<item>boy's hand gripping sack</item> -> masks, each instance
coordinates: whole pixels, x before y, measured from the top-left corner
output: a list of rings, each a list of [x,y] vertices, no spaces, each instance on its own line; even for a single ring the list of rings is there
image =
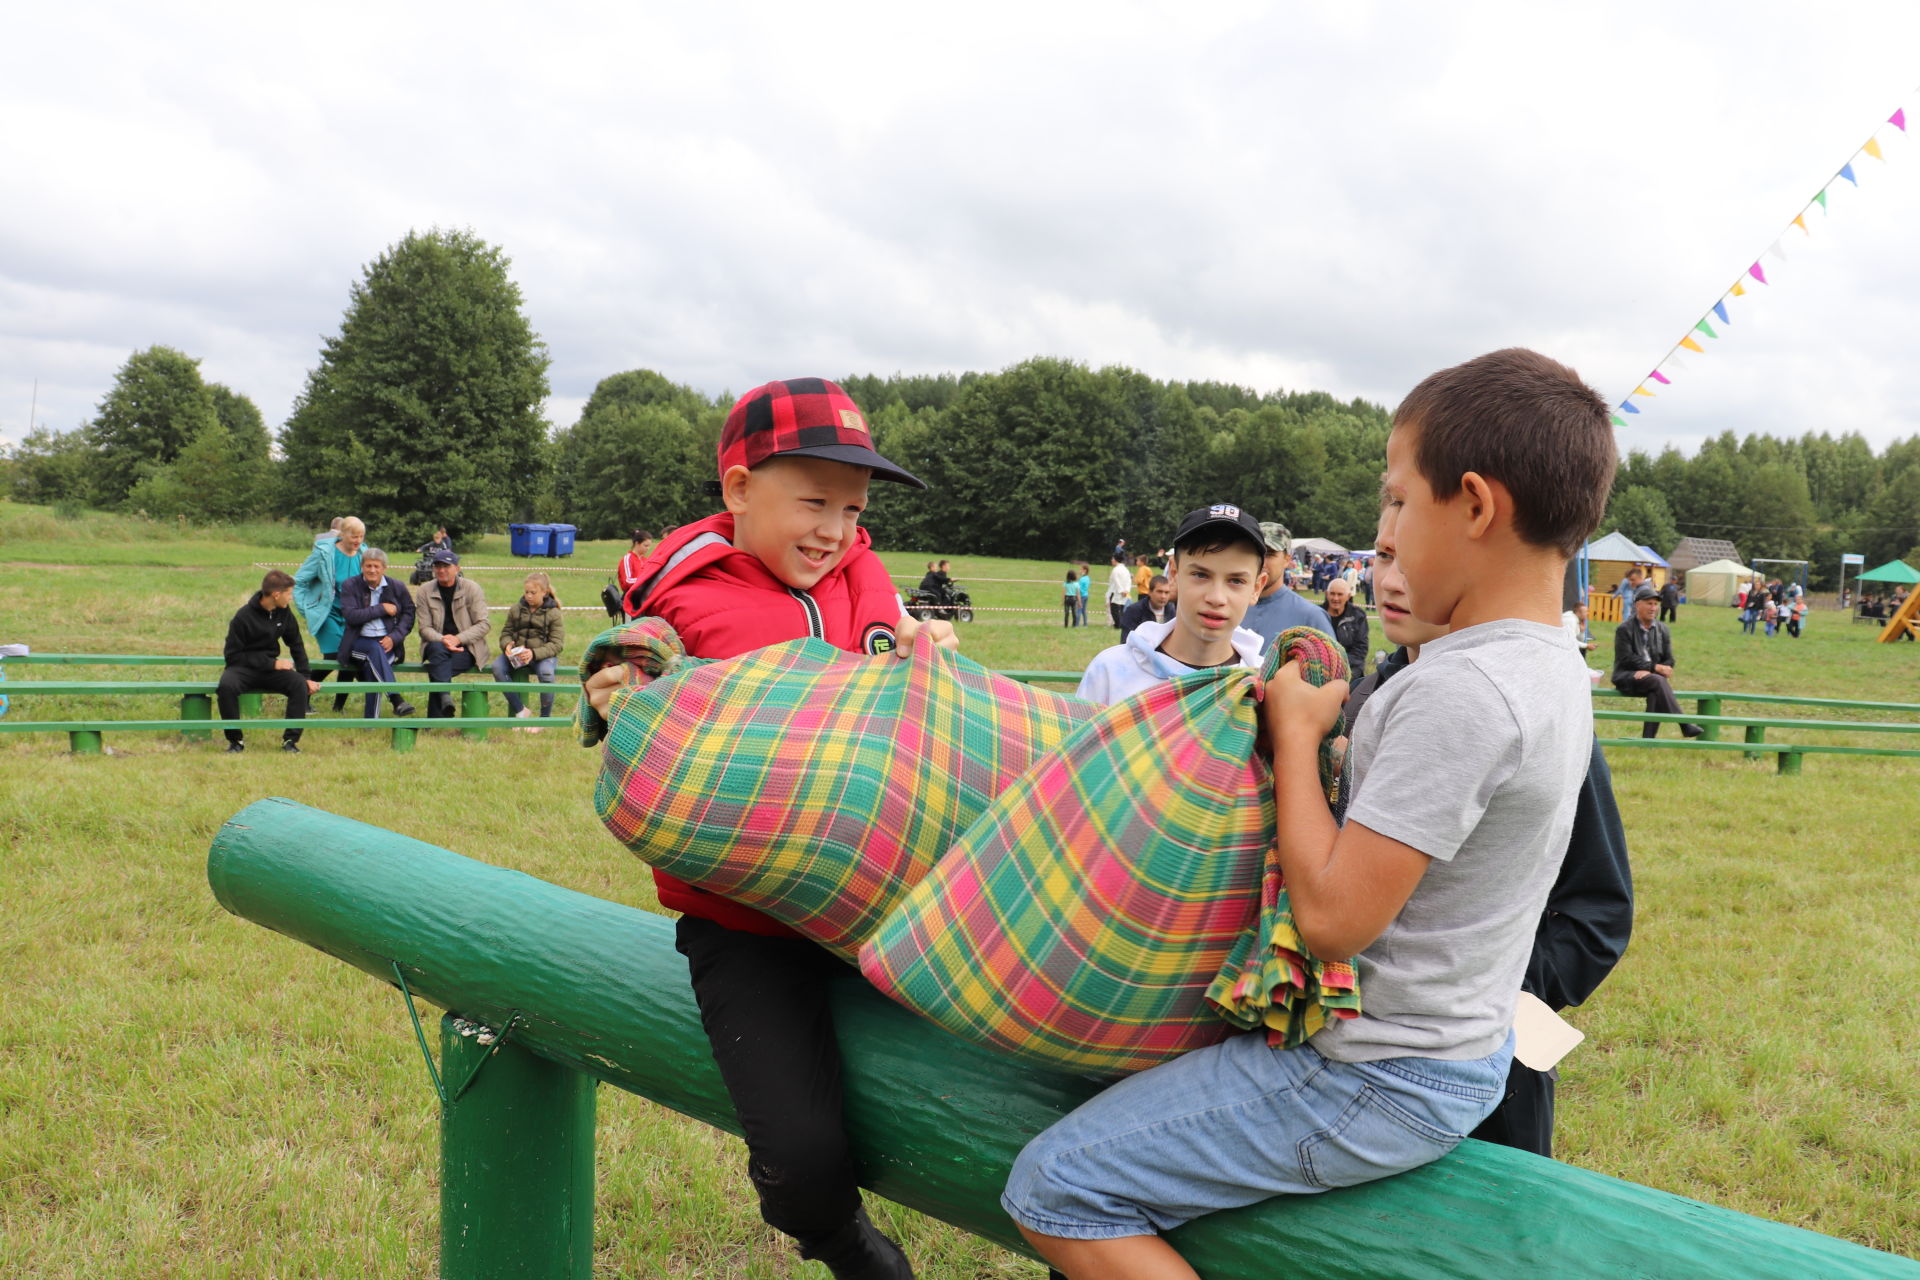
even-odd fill
[[[609,830],[640,858],[673,876],[771,915],[850,960],[882,918],[997,795],[1095,713],[1088,704],[995,675],[964,657],[921,643],[906,658],[855,656],[819,640],[792,641],[713,663],[686,658],[672,630],[656,618],[599,636],[582,665],[582,679],[611,662],[626,661],[633,675],[614,695],[604,719],[581,712],[583,741],[605,736],[604,762],[596,790],[596,809]]]
[[[957,1034],[1042,1064],[1104,1074],[1134,1072],[1224,1038],[1234,1026],[1272,1026],[1280,1043],[1296,1043],[1326,1016],[1358,1012],[1351,968],[1316,962],[1302,953],[1276,869],[1261,893],[1275,831],[1270,764],[1255,750],[1265,680],[1285,661],[1300,656],[1311,684],[1347,676],[1341,647],[1319,631],[1298,627],[1280,635],[1261,672],[1238,667],[1179,677],[1110,707],[1007,790],[904,899],[860,952],[861,970],[880,991]],[[1331,802],[1337,797],[1336,726],[1321,750],[1321,778]]]

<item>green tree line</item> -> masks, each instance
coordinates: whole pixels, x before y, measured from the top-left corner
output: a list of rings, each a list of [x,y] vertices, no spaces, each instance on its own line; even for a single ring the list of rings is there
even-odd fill
[[[459,538],[519,519],[573,522],[587,539],[692,522],[717,509],[705,490],[731,395],[710,396],[645,368],[603,377],[574,423],[555,431],[541,417],[550,358],[527,318],[504,251],[463,230],[408,234],[367,267],[276,440],[247,396],[201,378],[197,359],[161,345],[131,355],[89,421],[68,432],[36,430],[0,461],[0,481],[18,501],[87,505],[211,523],[278,515],[317,525],[336,514],[359,514],[396,548],[422,540],[440,523]],[[879,451],[929,482],[927,492],[876,483],[866,522],[879,545],[937,553],[1100,560],[1119,536],[1138,548],[1162,546],[1184,511],[1221,500],[1350,547],[1371,545],[1390,414],[1380,405],[1315,392],[1259,391],[1226,383],[1161,381],[1139,371],[1039,356],[995,373],[848,375],[838,381],[866,411]],[[1842,552],[1862,552],[1870,565],[1904,555],[1920,564],[1920,437],[1875,452],[1859,434],[1808,433],[1794,441],[1724,432],[1692,454],[1630,452],[1622,461],[1602,533],[1617,529],[1664,554],[1684,535],[1727,537],[1744,555],[1811,560],[1815,585],[1831,584]]]

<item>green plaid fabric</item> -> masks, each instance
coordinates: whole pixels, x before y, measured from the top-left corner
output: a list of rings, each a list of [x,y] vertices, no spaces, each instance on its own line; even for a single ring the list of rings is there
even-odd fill
[[[1004,790],[1035,761],[1057,748],[1095,711],[1085,703],[995,675],[968,659],[929,645],[915,646],[910,657],[852,655],[816,639],[788,642],[723,661],[695,663],[679,657],[677,636],[656,619],[600,637],[582,667],[625,660],[635,674],[610,703],[596,807],[607,828],[637,856],[673,876],[767,913],[849,959],[903,895]],[[583,720],[583,740],[599,730]]]
[[[1105,1074],[1137,1071],[1223,1037],[1230,1029],[1205,996],[1230,961],[1234,983],[1247,972],[1292,977],[1259,961],[1277,934],[1261,912],[1261,883],[1275,829],[1270,766],[1254,749],[1264,682],[1281,662],[1300,656],[1312,684],[1346,677],[1344,653],[1328,636],[1302,627],[1280,636],[1262,673],[1235,667],[1179,677],[1106,709],[999,797],[884,922],[859,955],[863,973],[884,993],[956,1033],[1041,1064]],[[1301,957],[1301,1017],[1318,999],[1319,964]],[[1331,744],[1343,727],[1336,726],[1322,752],[1322,781],[1337,796]],[[1351,986],[1336,978],[1334,988],[1343,1000]],[[1264,998],[1248,990],[1240,1003]]]

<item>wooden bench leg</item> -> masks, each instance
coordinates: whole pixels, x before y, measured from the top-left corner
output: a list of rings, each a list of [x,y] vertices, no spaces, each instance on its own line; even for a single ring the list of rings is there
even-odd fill
[[[180,717],[182,721],[206,721],[212,719],[212,696],[204,693],[191,693],[182,695],[180,705]],[[210,739],[212,731],[203,729],[183,729],[182,737],[189,740],[202,741]]]
[[[1778,767],[1777,771],[1779,775],[1797,775],[1801,773],[1801,767],[1803,759],[1803,753],[1796,750],[1778,752]]]
[[[1703,717],[1719,717],[1722,712],[1722,700],[1718,698],[1703,698],[1698,699],[1698,713]],[[1720,726],[1712,723],[1703,725],[1702,741],[1720,741]]]
[[[482,718],[488,714],[488,693],[484,690],[470,689],[460,691],[460,717],[465,718]],[[487,737],[487,729],[483,728],[462,729],[463,736],[472,741],[485,741]]]
[[[393,728],[392,733],[392,750],[396,752],[409,752],[414,751],[417,731],[413,728]]]
[[[102,737],[101,730],[76,730],[69,732],[70,748],[74,755],[103,755]]]
[[[264,693],[260,692],[241,693],[238,698],[238,712],[241,717],[260,717],[262,713]]]
[[[1745,729],[1744,741],[1749,744],[1761,743],[1765,741],[1765,727],[1758,725],[1747,725]],[[1744,752],[1744,757],[1749,760],[1758,760],[1766,753],[1759,752]]]

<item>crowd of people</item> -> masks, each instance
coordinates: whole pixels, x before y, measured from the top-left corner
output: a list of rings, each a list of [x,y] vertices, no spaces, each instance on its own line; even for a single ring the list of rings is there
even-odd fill
[[[314,652],[337,663],[338,685],[365,683],[363,719],[380,718],[383,697],[396,717],[417,713],[396,682],[396,668],[405,663],[408,637],[417,636],[429,681],[444,684],[465,673],[485,668],[501,683],[529,678],[552,685],[565,639],[563,613],[546,572],[529,573],[500,633],[501,652],[490,660],[487,639],[494,629],[483,588],[461,572],[459,557],[444,527],[418,550],[430,579],[411,586],[389,573],[388,552],[367,544],[364,521],[349,515],[335,519],[294,574],[272,569],[229,622],[216,698],[221,720],[236,720],[241,694],[275,692],[287,698],[287,720],[304,720],[328,672],[314,669],[300,627],[312,637]],[[427,719],[453,717],[452,695],[435,691],[427,696]],[[534,714],[517,693],[505,694],[509,715],[525,720]],[[298,752],[303,730],[290,725],[282,734],[282,751]],[[245,751],[244,730],[224,730],[230,754]],[[343,711],[351,694],[343,689],[335,694],[333,710]],[[551,715],[554,694],[541,694],[541,716]]]
[[[1751,581],[1740,584],[1733,604],[1740,616],[1743,633],[1752,634],[1760,627],[1767,638],[1783,632],[1797,639],[1802,633],[1808,607],[1804,588],[1800,582],[1784,583],[1779,578],[1765,579],[1757,575]]]

